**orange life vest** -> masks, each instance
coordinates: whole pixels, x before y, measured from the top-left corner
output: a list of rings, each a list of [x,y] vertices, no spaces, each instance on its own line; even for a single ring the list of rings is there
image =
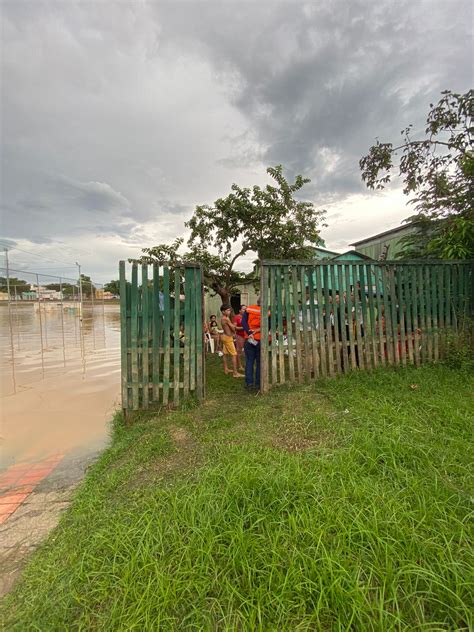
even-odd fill
[[[246,312],[248,316],[248,325],[250,330],[260,329],[261,323],[261,307],[258,305],[251,305],[246,308]],[[253,336],[255,340],[260,340],[261,336],[260,332],[256,332]],[[249,337],[245,331],[245,338]]]

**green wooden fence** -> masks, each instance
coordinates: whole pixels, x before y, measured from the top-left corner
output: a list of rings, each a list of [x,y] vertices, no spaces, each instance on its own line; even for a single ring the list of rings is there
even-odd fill
[[[177,405],[191,394],[195,394],[199,400],[204,398],[205,376],[203,340],[203,295],[202,272],[200,266],[187,262],[173,269],[168,266],[152,266],[132,264],[130,282],[126,277],[126,264],[121,260],[120,267],[121,366],[122,384],[122,407],[125,411],[149,408],[150,404]]]
[[[264,392],[274,385],[289,382],[300,382],[321,376],[332,376],[357,369],[368,369],[386,365],[422,364],[443,359],[448,335],[462,317],[473,315],[473,262],[368,262],[340,261],[336,263],[267,261],[261,265],[261,293],[262,313],[269,311],[269,318],[262,319],[261,386]]]

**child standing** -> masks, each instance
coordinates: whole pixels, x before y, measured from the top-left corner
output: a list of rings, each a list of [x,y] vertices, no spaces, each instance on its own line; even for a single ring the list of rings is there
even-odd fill
[[[226,305],[222,305],[220,309],[222,314],[221,327],[224,333],[221,336],[223,352],[223,357],[224,373],[227,374],[231,372],[234,378],[245,377],[237,371],[237,353],[234,342],[234,337],[236,330],[236,325],[232,322],[231,317],[232,310],[230,306]],[[227,356],[231,356],[232,362],[232,370],[229,370],[227,363]]]

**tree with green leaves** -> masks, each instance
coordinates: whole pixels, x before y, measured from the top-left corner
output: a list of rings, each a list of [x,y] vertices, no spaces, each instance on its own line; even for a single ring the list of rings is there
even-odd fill
[[[62,293],[65,298],[68,298],[79,292],[76,286],[72,284],[64,282],[65,283],[51,283],[45,286],[48,289],[60,292],[62,289]]]
[[[197,206],[192,217],[185,225],[191,230],[187,252],[180,257],[177,252],[185,241],[180,237],[170,245],[162,244],[155,247],[143,249],[143,255],[139,261],[149,263],[167,261],[173,263],[177,258],[195,261],[203,265],[205,285],[220,296],[223,303],[229,303],[234,289],[246,276],[234,269],[240,257],[254,252],[260,260],[265,258],[280,259],[310,259],[313,255],[313,248],[320,243],[319,228],[325,211],[315,209],[312,202],[300,200],[294,196],[311,180],[298,175],[292,184],[284,177],[282,165],[266,169],[276,184],[263,187],[242,188],[233,183],[231,192],[227,197],[218,199],[211,205]]]
[[[96,289],[91,280],[90,276],[85,275],[81,273],[81,280],[82,292],[83,298],[90,298],[92,294],[93,291],[95,295],[95,289]]]
[[[7,294],[8,284],[10,288],[10,293],[12,297],[16,295],[17,296],[21,296],[22,292],[26,292],[30,291],[30,283],[21,279],[14,277],[9,277],[8,282],[6,277],[0,277],[0,291]]]
[[[377,141],[360,161],[363,180],[369,189],[383,189],[391,180],[393,172],[398,169],[398,174],[403,180],[403,192],[411,197],[410,201],[414,206],[416,214],[407,219],[416,229],[412,235],[404,238],[405,246],[401,256],[406,258],[421,257],[448,259],[474,258],[474,142],[474,90],[461,94],[447,90],[436,105],[430,104],[431,109],[426,120],[425,137],[414,138],[412,125],[401,131],[402,142],[398,144]]]
[[[203,247],[193,246],[183,253],[179,252],[184,243],[184,238],[177,238],[170,244],[160,244],[156,246],[142,249],[143,255],[137,260],[129,260],[133,262],[152,264],[156,262],[160,265],[167,264],[173,267],[184,261],[190,261],[202,264],[205,288],[220,295],[223,303],[230,303],[230,297],[234,291],[236,286],[245,279],[245,275],[235,270],[229,269],[229,262],[222,259],[218,256],[210,253]]]
[[[118,280],[112,280],[110,281],[104,285],[104,291],[109,292],[114,295],[119,296],[120,294],[120,281]]]

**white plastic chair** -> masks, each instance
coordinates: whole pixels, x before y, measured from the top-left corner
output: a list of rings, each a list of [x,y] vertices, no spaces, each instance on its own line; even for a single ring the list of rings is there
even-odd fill
[[[211,353],[214,353],[214,344],[215,342],[210,333],[205,333],[205,343],[206,351],[209,349]]]

